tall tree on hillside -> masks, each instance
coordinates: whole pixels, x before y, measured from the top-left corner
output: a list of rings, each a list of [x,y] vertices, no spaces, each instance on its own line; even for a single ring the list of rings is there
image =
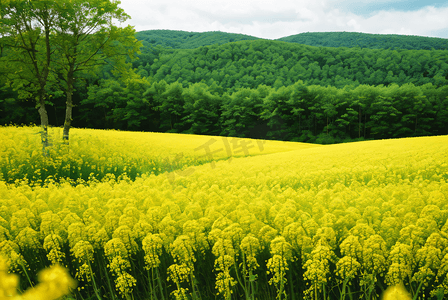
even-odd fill
[[[69,2],[65,1],[58,1],[58,17],[54,27],[55,36],[54,43],[58,55],[57,59],[58,75],[61,84],[66,96],[66,111],[63,134],[64,140],[68,140],[71,124],[73,103],[72,98],[75,82],[83,73],[97,71],[99,67],[105,64],[111,64],[114,71],[123,74],[127,74],[131,66],[126,61],[127,57],[134,58],[142,44],[135,39],[135,30],[129,26],[122,28],[112,25],[114,21],[123,22],[130,17],[119,7],[120,1],[88,0],[73,0]]]
[[[6,79],[8,85],[19,91],[19,98],[26,99],[35,99],[40,117],[42,132],[41,136],[44,151],[48,145],[47,132],[47,128],[49,124],[47,112],[45,106],[48,99],[48,87],[51,74],[52,65],[51,58],[52,53],[51,44],[51,35],[57,15],[55,7],[57,3],[50,1],[1,0],[0,5],[0,25],[1,31],[0,42],[2,53],[0,57],[1,65],[3,69],[1,73]]]
[[[96,72],[99,66],[109,63],[113,66],[114,70],[123,73],[130,69],[130,65],[126,64],[126,57],[132,57],[138,51],[141,45],[134,37],[135,32],[132,27],[120,28],[112,24],[115,21],[122,22],[129,18],[119,6],[120,1],[112,0],[89,0],[53,1],[39,0],[33,1],[19,0],[15,1],[1,0],[1,21],[2,33],[5,38],[1,41],[2,45],[7,46],[7,53],[1,57],[11,70],[18,70],[13,74],[8,74],[10,83],[15,89],[21,89],[23,98],[36,97],[43,130],[43,143],[46,147],[46,132],[48,124],[48,117],[44,107],[51,91],[63,90],[66,95],[66,116],[64,126],[63,139],[68,140],[72,116],[72,96],[76,80],[82,72]]]

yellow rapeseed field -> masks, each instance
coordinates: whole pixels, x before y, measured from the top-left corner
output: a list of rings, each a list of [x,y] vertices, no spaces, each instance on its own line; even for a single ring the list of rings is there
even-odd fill
[[[265,141],[249,139],[178,134],[133,132],[123,132],[110,130],[72,129],[70,145],[61,144],[62,134],[62,128],[49,128],[49,146],[43,153],[40,141],[40,127],[15,127],[11,126],[0,128],[0,166],[1,170],[0,175],[9,183],[26,178],[33,182],[42,181],[49,177],[56,179],[63,178],[82,179],[86,181],[91,178],[101,179],[107,174],[112,174],[116,177],[124,174],[133,179],[140,175],[149,173],[158,174],[194,165],[199,165],[233,157],[242,157],[281,152],[319,146],[310,144],[274,141]]]
[[[324,146],[268,141],[187,135],[124,132],[78,129],[73,131],[69,145],[58,144],[58,129],[54,129],[53,144],[44,156],[36,128],[0,128],[2,140],[0,164],[4,178],[0,183],[0,255],[6,259],[10,271],[20,275],[20,292],[36,284],[38,270],[61,264],[78,283],[71,297],[82,299],[379,299],[385,290],[384,299],[444,299],[448,293],[448,136],[373,141]],[[68,172],[73,180],[65,180],[63,170],[49,178],[43,176],[43,168],[59,171],[65,159],[77,170]],[[12,292],[0,284],[0,298]],[[88,177],[74,177],[90,170]],[[28,166],[37,161],[40,166]]]

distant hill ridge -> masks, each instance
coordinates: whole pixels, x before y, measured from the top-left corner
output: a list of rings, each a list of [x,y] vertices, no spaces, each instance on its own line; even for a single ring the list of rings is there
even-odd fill
[[[433,49],[438,50],[448,50],[448,39],[437,38],[418,36],[414,36],[390,34],[372,34],[353,32],[308,32],[277,39],[281,41],[303,44],[314,46],[337,47],[355,47],[375,49],[396,49],[419,50],[429,50]]]
[[[276,39],[279,41],[309,45],[313,46],[336,47],[345,47],[352,48],[356,47],[374,49],[396,49],[419,50],[448,50],[448,39],[437,38],[418,36],[413,36],[389,34],[371,34],[355,32],[307,32]],[[231,42],[235,42],[245,40],[260,40],[260,38],[248,35],[222,32],[218,31],[204,32],[194,32],[167,30],[150,30],[137,32],[137,38],[143,41],[145,46],[159,46],[163,48],[182,49],[194,49],[199,47],[217,44],[220,45]]]
[[[136,37],[143,42],[145,46],[160,46],[164,48],[183,49],[194,49],[203,46],[207,46],[216,44],[221,45],[231,42],[235,42],[245,40],[258,40],[259,38],[247,35],[222,32],[218,31],[204,32],[192,32],[168,30],[149,30],[147,31],[142,31],[137,33]]]

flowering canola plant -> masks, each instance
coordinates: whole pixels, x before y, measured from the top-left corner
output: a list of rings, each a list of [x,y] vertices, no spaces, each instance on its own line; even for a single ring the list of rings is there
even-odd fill
[[[22,140],[33,128],[6,128],[0,131],[9,141],[2,146],[1,165],[12,174],[18,170],[8,168],[16,166],[24,179],[0,180],[0,253],[8,262],[10,271],[20,275],[21,291],[37,283],[36,273],[41,269],[56,264],[63,265],[78,282],[78,288],[71,292],[76,299],[363,299],[379,299],[386,289],[385,298],[394,300],[395,295],[441,299],[448,296],[448,136],[399,139],[324,146],[252,140],[251,148],[246,147],[249,141],[182,135],[153,134],[158,138],[150,139],[151,134],[77,129],[69,145],[73,161],[79,157],[100,169],[140,170],[133,176],[98,175],[77,181],[41,179],[30,165],[31,138]],[[177,165],[158,173],[149,171],[149,161],[163,162],[166,154],[171,162],[177,153],[184,152]],[[34,155],[43,161],[55,159],[52,152],[44,156],[38,143]],[[42,184],[33,184],[34,180],[43,180]]]

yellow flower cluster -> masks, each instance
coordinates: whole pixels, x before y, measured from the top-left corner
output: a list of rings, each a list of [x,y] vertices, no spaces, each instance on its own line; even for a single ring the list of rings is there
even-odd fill
[[[65,254],[62,250],[63,242],[62,238],[58,235],[54,234],[49,234],[45,237],[44,241],[43,246],[47,253],[47,257],[52,264],[59,264],[64,262],[65,260]]]
[[[68,295],[77,285],[67,272],[67,270],[58,265],[55,265],[50,268],[41,271],[38,276],[40,283],[34,287],[29,289],[20,295],[17,292],[19,281],[19,277],[16,275],[8,273],[9,267],[6,259],[0,256],[0,300],[55,300],[65,295]]]
[[[231,268],[235,265],[235,251],[231,240],[225,238],[219,237],[214,244],[212,251],[216,258],[214,266],[217,273],[216,280],[216,288],[218,292],[217,295],[223,295],[226,300],[230,300],[233,292],[232,287],[237,284],[236,280],[231,276],[230,272]],[[217,230],[221,229],[214,229]]]
[[[75,245],[72,249],[73,254],[78,261],[80,265],[77,272],[76,277],[77,279],[82,280],[86,277],[87,281],[92,281],[93,272],[91,268],[91,264],[94,260],[94,250],[92,246],[88,241],[80,240]]]
[[[131,264],[129,260],[129,253],[124,242],[118,237],[114,237],[105,244],[104,248],[104,252],[109,261],[108,267],[114,275],[115,279],[116,288],[123,297],[127,297],[132,294],[134,286],[136,285],[136,281],[134,277],[128,273],[129,269],[131,268]],[[125,241],[129,242],[128,236],[125,236]],[[129,247],[129,243],[127,243]]]
[[[145,260],[146,266],[144,266],[148,269],[152,269],[156,268],[160,265],[160,261],[159,257],[162,253],[162,240],[159,236],[158,234],[153,234],[149,233],[143,240],[142,245],[142,247],[145,253]]]
[[[68,181],[54,182],[31,186],[25,181],[17,181],[13,185],[0,180],[0,253],[9,261],[11,271],[37,270],[37,260],[30,253],[43,253],[43,260],[70,267],[72,276],[80,280],[80,286],[107,293],[109,299],[114,290],[123,298],[133,295],[137,298],[182,298],[206,299],[218,295],[227,299],[244,295],[246,299],[255,299],[257,294],[267,290],[283,299],[289,293],[303,294],[308,298],[326,298],[347,292],[366,299],[374,299],[380,292],[377,281],[393,286],[404,282],[410,292],[433,296],[448,292],[448,140],[448,136],[377,141],[314,147],[278,143],[270,150],[271,142],[263,143],[264,151],[259,150],[257,142],[253,141],[253,155],[225,160],[227,146],[222,142],[223,151],[213,156],[214,164],[197,165],[198,153],[195,149],[207,143],[210,137],[191,136],[85,130],[75,130],[69,146],[75,157],[108,169],[115,167],[128,170],[146,164],[155,157],[174,155],[180,150],[188,160],[178,169],[166,174],[136,176],[135,180],[123,177],[117,181],[115,176],[76,184]],[[9,158],[0,157],[0,164],[12,167],[29,164],[27,148],[11,132],[24,136],[18,129],[32,132],[32,128],[8,128],[0,130],[4,136],[10,134],[1,149]],[[212,152],[217,150],[214,146],[222,141],[220,137],[215,137],[216,142],[209,145]],[[187,168],[194,168],[194,172],[185,176]],[[101,282],[113,278],[110,286]],[[42,155],[37,147],[35,157]],[[202,283],[211,285],[202,290]]]
[[[259,253],[261,249],[261,246],[259,240],[252,234],[248,234],[247,236],[242,239],[240,246],[241,252],[243,253],[245,262],[244,263],[244,267],[246,271],[246,275],[250,277],[250,276],[259,266],[256,257]]]

